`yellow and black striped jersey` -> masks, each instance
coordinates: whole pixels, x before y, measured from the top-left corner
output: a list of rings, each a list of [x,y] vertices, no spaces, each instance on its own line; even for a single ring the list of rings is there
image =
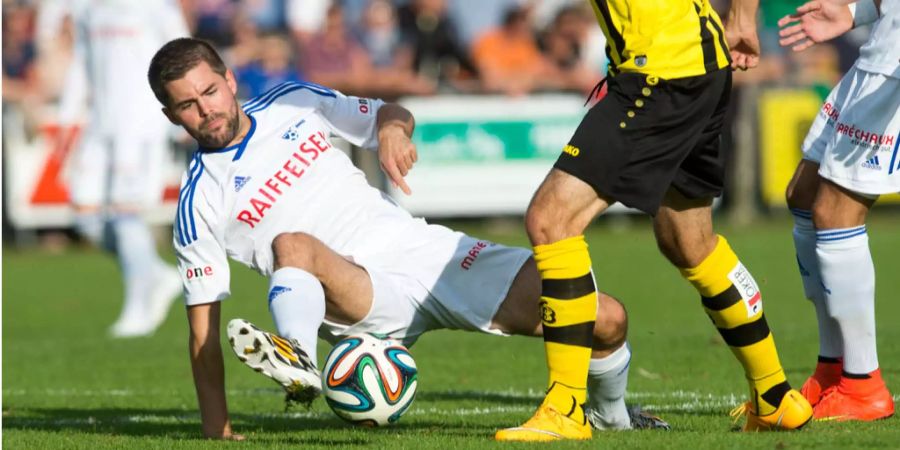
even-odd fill
[[[592,4],[599,23],[607,39],[606,49],[609,62],[609,74],[613,76],[622,72],[632,72],[645,73],[667,79],[681,78],[705,74],[730,65],[730,59],[721,21],[707,0],[587,0]]]

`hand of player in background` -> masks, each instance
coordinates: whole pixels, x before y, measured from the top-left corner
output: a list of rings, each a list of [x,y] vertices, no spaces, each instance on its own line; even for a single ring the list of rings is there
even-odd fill
[[[758,65],[760,54],[760,45],[754,20],[752,24],[748,25],[733,24],[726,24],[725,37],[730,50],[730,54],[732,61],[731,68],[745,70],[756,67]]]
[[[797,12],[782,18],[778,21],[780,41],[781,46],[786,47],[791,46],[793,51],[802,51],[814,45],[834,38],[852,29],[853,25],[853,18],[847,5],[820,1],[810,1],[797,8]]]
[[[402,126],[393,126],[389,125],[379,129],[379,145],[378,154],[381,167],[394,186],[400,189],[407,195],[411,195],[411,191],[404,178],[417,160],[417,152],[416,148]]]

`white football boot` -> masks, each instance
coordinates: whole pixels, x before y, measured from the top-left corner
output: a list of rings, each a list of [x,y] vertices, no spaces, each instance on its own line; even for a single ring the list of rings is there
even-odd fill
[[[152,283],[152,289],[138,302],[132,302],[126,305],[118,320],[111,326],[109,331],[111,336],[117,338],[129,338],[147,336],[153,334],[166,318],[171,305],[176,298],[182,294],[182,279],[176,270],[166,267],[158,272]]]
[[[272,378],[284,388],[287,394],[285,399],[288,406],[292,403],[298,403],[308,405],[321,393],[321,376],[314,363],[296,340],[291,340],[263,331],[246,320],[234,319],[227,324],[227,333],[229,342],[238,359],[254,370]]]

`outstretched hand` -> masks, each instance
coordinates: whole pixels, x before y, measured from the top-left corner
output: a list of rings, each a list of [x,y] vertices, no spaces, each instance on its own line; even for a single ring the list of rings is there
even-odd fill
[[[779,44],[785,47],[792,47],[792,51],[802,51],[816,44],[830,40],[852,29],[853,25],[853,18],[847,5],[815,0],[806,3],[797,8],[796,13],[784,17],[778,21],[780,39]]]
[[[401,126],[385,126],[379,132],[379,143],[378,154],[381,167],[390,180],[394,187],[401,189],[407,195],[411,195],[411,190],[404,179],[417,160],[417,149]]]

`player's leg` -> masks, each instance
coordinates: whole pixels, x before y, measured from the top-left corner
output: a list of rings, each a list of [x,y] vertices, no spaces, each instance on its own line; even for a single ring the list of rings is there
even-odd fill
[[[816,230],[812,220],[812,207],[821,181],[818,173],[819,163],[808,159],[803,159],[799,163],[786,192],[786,199],[794,220],[793,237],[797,261],[805,295],[814,305],[818,325],[819,347],[817,364],[814,373],[806,381],[800,391],[814,407],[817,403],[823,391],[838,383],[842,368],[843,344],[838,324],[830,315],[826,301],[816,250]]]
[[[587,388],[588,392],[587,407],[590,421],[595,428],[608,429],[632,429],[632,415],[626,406],[624,399],[631,353],[626,341],[627,317],[624,307],[619,301],[604,293],[597,292],[597,312],[593,332],[592,353],[588,371]],[[508,334],[543,336],[543,327],[540,312],[540,278],[533,260],[529,259],[520,270],[507,295],[494,316],[491,327]],[[662,421],[653,422],[651,416],[642,416],[651,420],[637,420],[639,425],[666,426]]]
[[[587,397],[587,376],[590,364],[597,307],[597,293],[587,246],[582,232],[594,217],[608,207],[609,201],[599,197],[596,191],[585,182],[563,171],[553,169],[538,189],[526,213],[526,229],[533,245],[534,257],[541,281],[540,310],[549,376],[547,396],[535,416],[521,427],[498,431],[497,440],[526,440],[568,438],[579,439],[589,438],[591,434],[583,408]],[[548,419],[549,416],[559,416],[559,420]]]
[[[862,196],[823,178],[813,206],[813,216],[817,237],[815,245],[825,297],[830,316],[837,323],[843,343],[843,360],[842,373],[836,388],[824,394],[815,410],[815,418],[836,418],[840,420],[874,420],[891,416],[894,411],[893,400],[882,378],[877,357],[875,319],[875,276],[864,219],[878,196]]]
[[[144,218],[144,213],[151,207],[159,203],[162,196],[161,164],[160,159],[168,149],[164,139],[156,137],[122,136],[113,137],[110,169],[109,226],[114,237],[117,258],[121,267],[126,294],[126,304],[121,316],[112,329],[113,334],[121,337],[146,335],[153,332],[164,320],[173,301],[182,291],[181,280],[176,270],[160,257],[151,228]]]
[[[704,308],[725,341],[744,368],[750,387],[751,399],[750,403],[751,413],[746,430],[770,427],[792,429],[802,427],[811,418],[811,409],[808,403],[798,392],[791,389],[778,358],[773,338],[763,314],[761,295],[751,274],[741,263],[724,238],[714,233],[711,216],[711,198],[689,199],[673,188],[668,193],[654,220],[654,230],[660,250],[681,272],[700,294]]]
[[[273,240],[274,271],[271,277],[268,298],[270,310],[278,332],[285,337],[298,340],[315,361],[316,357],[315,351],[319,327],[326,317],[332,322],[351,325],[365,318],[372,306],[373,288],[369,274],[361,267],[349,261],[308,233],[282,233]]]

